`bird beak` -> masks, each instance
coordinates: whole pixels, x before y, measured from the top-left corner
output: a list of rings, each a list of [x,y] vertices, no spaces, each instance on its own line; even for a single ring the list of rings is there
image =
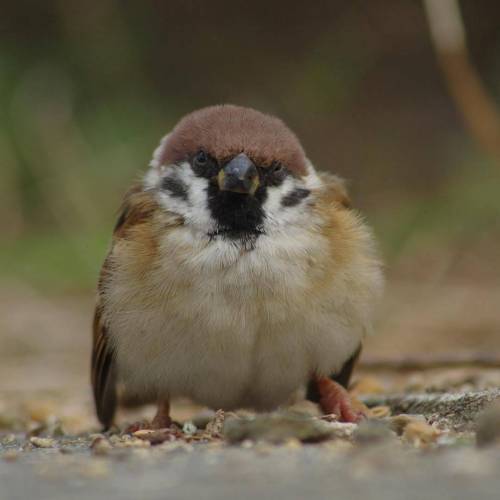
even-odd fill
[[[253,162],[242,152],[231,160],[219,171],[218,178],[218,183],[220,191],[229,191],[233,192],[253,195],[259,186],[259,178],[257,169]]]

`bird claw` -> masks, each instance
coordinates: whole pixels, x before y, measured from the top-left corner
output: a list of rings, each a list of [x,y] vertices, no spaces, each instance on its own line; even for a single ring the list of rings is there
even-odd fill
[[[126,427],[123,432],[125,434],[132,434],[138,431],[143,430],[147,430],[152,429],[151,423],[150,422],[146,420],[141,420],[143,421],[138,421],[131,424]]]
[[[319,404],[322,410],[326,414],[332,414],[336,415],[339,422],[358,423],[363,419],[367,417],[363,410],[354,408],[351,397],[345,388],[336,382],[326,377],[319,377],[317,380],[317,386],[320,397]]]
[[[151,423],[151,428],[154,430],[162,429],[171,427],[173,422],[169,415],[157,414],[154,418]]]
[[[173,422],[171,418],[167,416],[163,415],[156,415],[152,421],[144,420],[135,422],[124,429],[124,433],[129,434],[142,430],[157,430],[169,428],[172,426]]]

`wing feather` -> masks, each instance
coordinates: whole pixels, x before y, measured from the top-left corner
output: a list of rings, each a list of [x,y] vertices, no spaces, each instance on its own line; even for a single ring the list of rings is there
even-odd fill
[[[124,198],[114,230],[111,248],[101,270],[98,286],[98,296],[93,325],[93,345],[91,363],[91,376],[96,412],[99,420],[106,429],[112,425],[118,402],[117,391],[117,369],[114,348],[110,339],[109,329],[112,326],[107,318],[105,297],[113,285],[113,276],[116,271],[114,264],[116,257],[114,250],[117,244],[125,240],[141,240],[144,246],[149,244],[154,249],[155,238],[151,230],[141,231],[141,227],[147,226],[151,229],[153,219],[158,215],[162,216],[161,230],[165,232],[166,226],[173,227],[182,223],[179,217],[173,215],[169,216],[159,214],[158,206],[151,192],[145,191],[138,185],[131,188]]]
[[[102,317],[102,307],[98,304],[95,311],[93,326],[93,345],[91,367],[91,375],[95,406],[97,415],[99,420],[107,430],[112,424],[117,404],[116,377],[116,373],[113,350],[110,345],[108,331]]]

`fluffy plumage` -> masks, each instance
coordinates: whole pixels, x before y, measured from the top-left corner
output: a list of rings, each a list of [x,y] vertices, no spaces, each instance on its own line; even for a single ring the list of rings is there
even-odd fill
[[[182,395],[212,408],[268,410],[287,403],[295,393],[316,378],[344,373],[371,327],[373,309],[382,288],[381,268],[370,230],[349,205],[347,193],[337,177],[316,173],[295,136],[279,119],[237,106],[216,106],[190,114],[161,142],[142,185],[132,188],[125,198],[110,250],[101,273],[94,329],[93,384],[98,417],[106,427],[111,424],[116,404],[116,383],[121,382],[127,395],[145,401],[166,401]],[[258,167],[260,183],[255,195],[220,191],[214,174],[233,157],[243,152]],[[199,150],[209,154],[210,167],[196,164]]]

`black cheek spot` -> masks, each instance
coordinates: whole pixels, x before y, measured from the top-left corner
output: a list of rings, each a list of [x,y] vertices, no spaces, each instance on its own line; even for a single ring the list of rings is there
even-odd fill
[[[187,188],[185,184],[180,180],[175,178],[169,177],[165,177],[162,182],[162,189],[166,190],[173,196],[187,201],[188,197]]]
[[[309,196],[311,190],[301,188],[297,188],[283,197],[280,204],[284,207],[292,207],[298,205],[301,201]]]

